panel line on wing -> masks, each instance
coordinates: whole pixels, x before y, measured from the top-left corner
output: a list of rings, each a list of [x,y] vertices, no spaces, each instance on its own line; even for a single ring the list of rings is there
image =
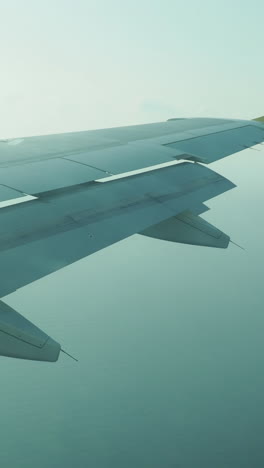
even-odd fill
[[[65,159],[74,163],[82,165],[87,167],[87,166],[93,169],[95,169],[103,173],[104,174],[108,174],[113,175],[112,173],[108,171],[101,168],[96,167],[96,166],[79,161],[72,159],[68,157],[66,159],[66,157],[64,158],[59,158],[64,160]]]

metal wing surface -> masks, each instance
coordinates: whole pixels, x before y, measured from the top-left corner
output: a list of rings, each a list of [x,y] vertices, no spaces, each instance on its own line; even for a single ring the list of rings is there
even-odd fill
[[[11,205],[0,208],[0,297],[4,296],[23,286],[43,277],[95,252],[136,233],[171,241],[223,248],[227,247],[231,238],[198,216],[207,210],[204,202],[234,187],[233,183],[201,164],[206,164],[260,143],[264,142],[264,124],[260,121],[198,119],[172,119],[166,122],[67,134],[0,140],[0,201]],[[14,311],[0,302],[0,354],[22,358],[54,361],[58,358],[60,346]]]

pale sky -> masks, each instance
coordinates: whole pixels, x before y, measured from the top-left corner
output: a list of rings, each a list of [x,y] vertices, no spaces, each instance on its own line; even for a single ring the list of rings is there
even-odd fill
[[[0,137],[21,136],[108,127],[163,120],[175,116],[213,116],[245,118],[254,118],[264,113],[264,100],[263,21],[264,5],[262,0],[244,1],[189,0],[184,2],[175,0],[154,1],[88,0],[1,0],[0,54],[1,58],[0,91]]]

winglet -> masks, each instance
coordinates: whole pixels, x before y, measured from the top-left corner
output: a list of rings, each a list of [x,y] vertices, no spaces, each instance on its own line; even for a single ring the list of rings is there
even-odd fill
[[[264,116],[261,117],[259,117],[254,119],[252,119],[256,121],[263,122],[264,124]]]

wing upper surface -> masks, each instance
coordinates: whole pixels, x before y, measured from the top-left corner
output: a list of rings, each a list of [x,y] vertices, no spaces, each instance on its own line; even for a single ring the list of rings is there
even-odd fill
[[[176,149],[190,155],[189,159],[193,159],[207,164],[213,162],[231,154],[236,153],[260,143],[264,142],[264,129],[251,125],[240,127],[200,136],[196,136],[186,140],[178,141],[168,144],[167,147]]]
[[[0,141],[0,201],[21,197],[25,194],[35,195],[39,198],[16,206],[0,208],[0,270],[1,276],[0,295],[7,294],[18,288],[111,244],[162,221],[186,209],[195,210],[204,201],[234,186],[231,182],[200,165],[176,162],[182,159],[191,159],[208,163],[258,143],[264,140],[264,127],[261,122],[214,119],[183,119],[159,123],[57,135]],[[109,174],[121,174],[163,163],[175,161],[175,165],[135,176],[125,177],[117,181],[108,181]],[[101,184],[94,181],[106,179],[107,183]]]
[[[119,174],[181,159],[209,163],[233,153],[264,141],[264,125],[255,121],[235,121],[220,119],[183,119],[153,124],[98,130],[61,135],[52,135],[0,141],[0,200],[8,200],[12,194],[28,194],[32,195],[51,190],[58,189],[108,177],[112,174]]]

